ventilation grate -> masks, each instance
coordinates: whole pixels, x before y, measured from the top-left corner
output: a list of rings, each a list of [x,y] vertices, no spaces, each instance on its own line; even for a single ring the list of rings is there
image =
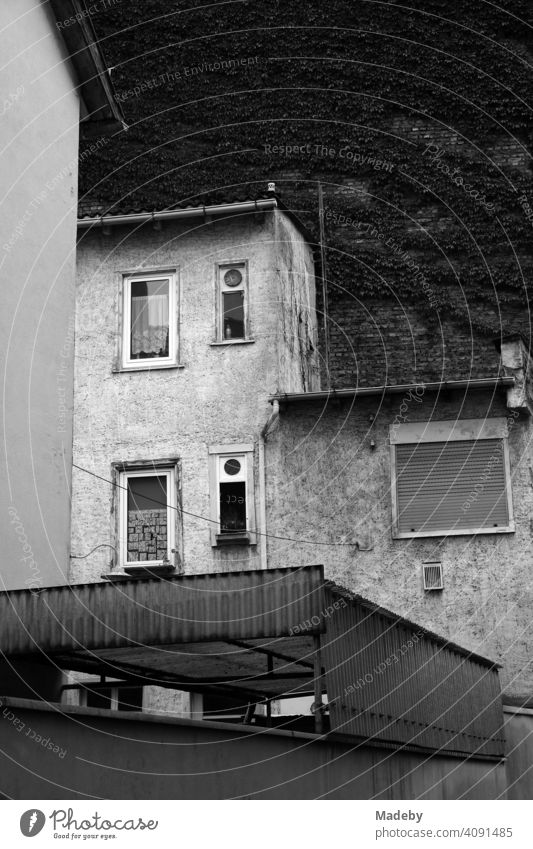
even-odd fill
[[[428,591],[443,590],[443,575],[442,564],[439,562],[428,562],[423,564],[423,580],[424,590]]]

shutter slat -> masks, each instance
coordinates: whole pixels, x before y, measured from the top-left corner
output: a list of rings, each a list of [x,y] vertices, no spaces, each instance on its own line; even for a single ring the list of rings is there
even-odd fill
[[[507,527],[509,523],[508,505],[505,484],[505,466],[502,439],[485,440],[411,444],[400,444],[396,446],[396,479],[398,514],[398,529],[400,533],[419,533],[425,531],[444,531],[482,528]]]

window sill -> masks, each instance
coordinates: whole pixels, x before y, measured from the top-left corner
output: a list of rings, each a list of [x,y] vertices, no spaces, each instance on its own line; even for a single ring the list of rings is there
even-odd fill
[[[215,542],[215,547],[219,547],[235,545],[251,545],[251,536],[249,532],[245,531],[240,532],[219,534],[218,532],[215,536],[216,544]]]
[[[183,364],[172,363],[166,364],[159,364],[156,363],[148,365],[140,365],[114,366],[112,370],[113,373],[133,372],[150,372],[158,370],[179,369],[186,368]]]
[[[109,582],[116,582],[131,581],[132,579],[147,580],[158,578],[163,578],[171,576],[175,574],[181,574],[173,567],[164,569],[143,569],[135,566],[135,571],[129,571],[129,567],[123,571],[114,571],[102,574],[101,578]]]
[[[159,563],[155,562],[151,565],[148,564],[136,566],[124,566],[121,571],[107,573],[104,577],[108,580],[123,580],[135,578],[151,578],[169,575],[176,573],[176,567],[170,563]]]
[[[514,523],[512,525],[499,527],[462,529],[413,532],[409,533],[405,532],[401,533],[397,532],[393,532],[392,537],[397,540],[408,539],[423,539],[433,537],[439,537],[444,538],[452,536],[476,536],[490,534],[500,534],[515,533],[515,526]]]
[[[254,344],[256,340],[252,339],[230,339],[226,340],[213,342],[209,343],[211,347],[218,347],[236,345]]]

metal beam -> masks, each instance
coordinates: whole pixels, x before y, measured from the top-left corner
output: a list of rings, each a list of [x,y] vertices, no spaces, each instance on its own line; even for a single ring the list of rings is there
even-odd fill
[[[313,661],[308,661],[296,658],[262,647],[253,646],[244,641],[236,640],[225,640],[229,644],[234,645],[248,649],[251,651],[265,654],[273,658],[277,658],[290,663],[296,663],[299,665],[308,667],[313,670],[314,666]],[[311,649],[308,656],[312,656],[312,650]]]

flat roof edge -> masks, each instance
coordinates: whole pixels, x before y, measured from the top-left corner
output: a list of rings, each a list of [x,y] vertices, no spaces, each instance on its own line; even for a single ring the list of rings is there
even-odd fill
[[[272,395],[269,400],[271,404],[276,401],[282,404],[320,402],[339,399],[392,394],[399,394],[417,389],[430,392],[459,389],[474,390],[479,390],[502,387],[507,388],[515,385],[515,378],[511,376],[499,376],[491,378],[480,378],[436,381],[399,384],[387,384],[375,386],[324,390],[312,392],[286,393],[279,393]]]

